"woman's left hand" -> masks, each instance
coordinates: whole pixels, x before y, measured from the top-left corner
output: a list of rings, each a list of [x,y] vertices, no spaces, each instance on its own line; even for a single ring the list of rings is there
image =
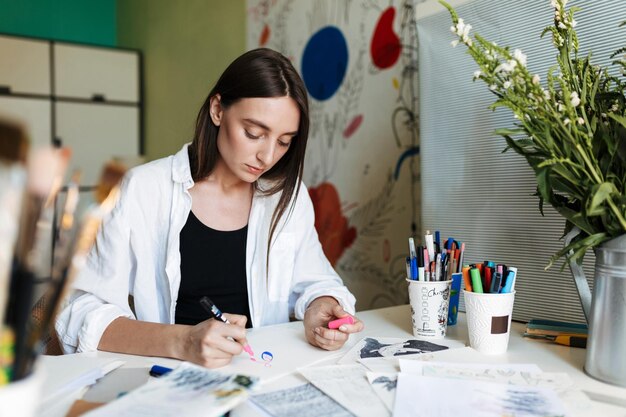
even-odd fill
[[[330,321],[345,317],[350,316],[333,297],[324,296],[317,298],[310,303],[304,315],[304,323],[305,333],[307,340],[311,345],[319,347],[326,350],[336,350],[342,347],[348,339],[350,334],[359,332],[364,329],[364,324],[354,316],[354,324],[343,324],[337,330],[329,329],[327,326]]]

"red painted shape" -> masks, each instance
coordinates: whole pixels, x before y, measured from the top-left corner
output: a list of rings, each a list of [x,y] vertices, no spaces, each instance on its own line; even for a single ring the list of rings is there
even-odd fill
[[[395,7],[388,7],[381,15],[375,28],[370,47],[370,53],[374,65],[380,69],[385,69],[394,65],[397,61],[400,55],[402,47],[401,48],[400,39],[393,30],[393,23],[395,16]]]
[[[363,115],[361,114],[359,115],[358,115],[350,122],[346,128],[343,133],[344,138],[348,138],[353,135],[360,126],[363,120]]]
[[[270,27],[266,24],[265,24],[261,34],[260,36],[259,43],[260,46],[264,46],[267,42],[269,39],[271,32]]]
[[[347,248],[351,246],[356,238],[357,234],[355,227],[349,227],[347,219],[341,212],[341,205],[338,192],[333,184],[329,183],[323,183],[308,190],[313,203],[315,214],[315,225],[324,253],[332,265],[334,266]]]

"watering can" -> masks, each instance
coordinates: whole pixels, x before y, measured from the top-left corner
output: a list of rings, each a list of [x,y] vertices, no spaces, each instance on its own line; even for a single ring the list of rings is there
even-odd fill
[[[603,243],[594,249],[596,258],[593,297],[581,266],[574,261],[569,262],[585,316],[589,326],[585,371],[590,376],[604,382],[626,387],[626,234]],[[573,230],[564,239],[567,246],[580,231]]]

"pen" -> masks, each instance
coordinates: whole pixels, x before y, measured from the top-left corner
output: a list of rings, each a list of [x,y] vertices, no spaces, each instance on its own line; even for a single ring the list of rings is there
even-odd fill
[[[202,307],[211,315],[217,319],[223,322],[223,323],[230,324],[230,323],[227,319],[223,317],[222,313],[218,307],[207,297],[203,296],[199,301]],[[245,352],[246,352],[252,357],[255,355],[249,345],[242,345]]]
[[[149,372],[150,376],[157,377],[164,375],[172,371],[172,369],[170,368],[165,367],[157,365],[153,365],[150,370]]]

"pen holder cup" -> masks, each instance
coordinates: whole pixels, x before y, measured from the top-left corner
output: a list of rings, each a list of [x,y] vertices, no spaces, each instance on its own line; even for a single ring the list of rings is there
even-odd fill
[[[43,370],[36,370],[32,373],[23,379],[9,383],[10,384],[0,386],[0,416],[23,417],[32,417],[37,415],[37,410],[39,403],[40,394],[43,382]]]
[[[470,345],[474,349],[484,354],[493,355],[505,353],[508,347],[510,333],[511,319],[515,295],[515,291],[508,293],[479,293],[463,290],[464,295]]]
[[[411,310],[413,333],[416,338],[421,340],[440,339],[445,337],[447,328],[449,303],[450,299],[451,280],[445,281],[419,281],[407,279]]]

